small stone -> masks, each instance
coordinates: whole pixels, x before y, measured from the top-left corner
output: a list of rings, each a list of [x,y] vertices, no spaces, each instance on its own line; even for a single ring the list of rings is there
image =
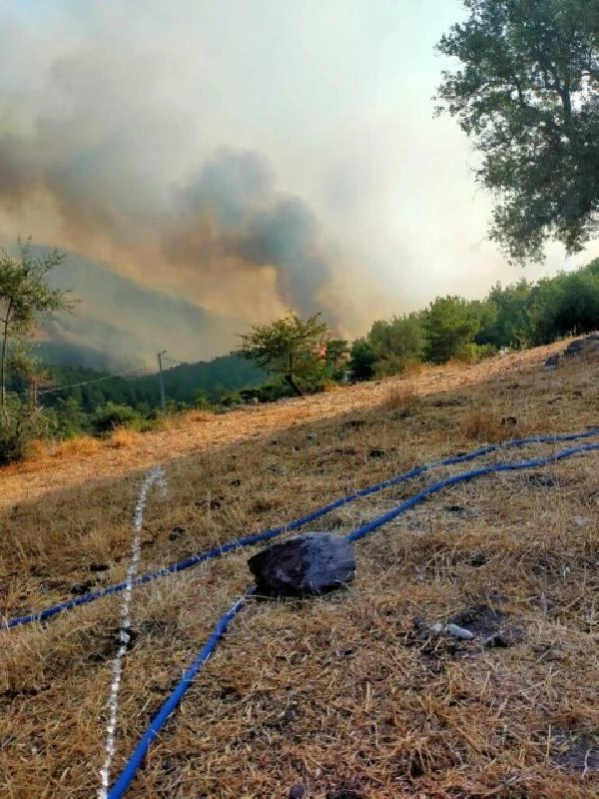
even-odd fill
[[[552,611],[556,606],[556,602],[550,598],[543,592],[539,598],[539,602],[540,606],[544,612]]]
[[[471,631],[465,628],[460,627],[455,624],[449,624],[444,627],[444,632],[454,638],[462,640],[471,640],[476,636]]]
[[[303,799],[306,795],[306,787],[300,784],[297,784],[290,789],[288,796],[289,799]]]
[[[560,354],[556,354],[549,357],[545,362],[544,367],[546,371],[554,371],[559,364],[560,360]]]
[[[346,421],[341,425],[343,429],[349,429],[351,428],[356,429],[362,427],[366,425],[366,421],[362,419],[352,419]]]
[[[438,635],[442,633],[444,629],[443,625],[439,623],[435,623],[437,624],[432,625],[429,629],[430,632],[436,635]]]
[[[352,545],[346,539],[327,533],[311,532],[269,547],[248,560],[248,565],[256,580],[258,592],[270,596],[300,596],[321,594],[336,589],[354,579],[356,565]]]
[[[110,567],[106,564],[103,564],[94,563],[90,564],[89,569],[92,573],[104,572],[108,571]]]
[[[487,558],[485,554],[480,552],[473,555],[470,562],[471,566],[476,567],[481,567],[487,564]]]
[[[444,510],[449,513],[454,513],[462,516],[467,514],[467,510],[464,506],[456,504],[451,504],[444,507]]]
[[[534,473],[527,475],[525,479],[534,486],[545,488],[553,488],[558,486],[558,481],[554,476],[541,473]]]
[[[376,459],[383,458],[386,454],[384,450],[377,448],[375,448],[370,451],[369,456],[372,459]]]
[[[169,535],[169,541],[175,541],[185,534],[186,531],[184,527],[180,526],[175,526]]]
[[[286,473],[285,467],[279,464],[270,464],[265,470],[271,473],[284,476]]]
[[[87,593],[91,590],[94,585],[94,580],[89,580],[82,583],[73,585],[70,590],[72,595],[82,595]]]
[[[498,647],[507,647],[508,643],[502,633],[496,633],[484,639],[484,646],[489,648]]]
[[[484,646],[488,648],[506,648],[521,643],[524,637],[521,630],[515,628],[496,632],[484,639]]]

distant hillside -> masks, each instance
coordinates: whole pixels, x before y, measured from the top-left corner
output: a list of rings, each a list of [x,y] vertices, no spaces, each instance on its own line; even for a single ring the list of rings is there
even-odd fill
[[[88,347],[64,342],[43,341],[32,344],[32,352],[42,363],[54,365],[62,365],[66,367],[89,369],[102,372],[123,371],[131,367],[130,362],[126,359]]]
[[[49,365],[49,371],[53,379],[55,388],[66,387],[61,390],[54,390],[44,395],[43,404],[48,407],[60,405],[63,400],[73,397],[84,411],[91,412],[108,402],[125,403],[137,409],[158,408],[161,402],[159,381],[156,373],[135,378],[117,377],[107,378],[109,373],[79,366]],[[164,371],[164,380],[167,399],[178,403],[193,404],[199,391],[203,391],[210,401],[217,402],[223,395],[262,383],[266,375],[246,360],[233,356],[222,356],[211,361],[180,365]]]
[[[50,281],[54,286],[70,290],[79,301],[73,314],[61,314],[44,322],[40,333],[44,343],[37,346],[44,359],[71,365],[113,369],[147,364],[153,370],[158,350],[168,349],[176,360],[195,362],[221,355],[232,350],[245,324],[238,321],[221,317],[189,302],[158,293],[114,272],[107,266],[90,260],[74,253],[67,253],[66,261],[51,274]],[[32,249],[42,255],[49,248],[38,246]]]

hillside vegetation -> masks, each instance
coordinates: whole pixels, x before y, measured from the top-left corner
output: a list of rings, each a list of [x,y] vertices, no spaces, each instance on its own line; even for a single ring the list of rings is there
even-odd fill
[[[442,492],[357,545],[358,579],[346,590],[315,601],[251,602],[198,678],[154,746],[128,797],[287,797],[303,789],[310,799],[390,799],[394,797],[592,797],[599,791],[599,742],[596,575],[599,547],[597,453],[541,470],[492,476]],[[134,507],[146,467],[160,462],[166,468],[167,498],[152,493],[144,519],[141,572],[290,519],[337,497],[420,464],[513,436],[578,431],[598,423],[597,361],[572,358],[550,373],[541,366],[555,346],[463,367],[430,368],[419,375],[348,388],[320,396],[234,412],[220,418],[196,413],[179,419],[179,426],[117,441],[95,442],[95,451],[45,451],[37,460],[1,471],[0,576],[2,613],[8,618],[125,577]],[[110,597],[40,625],[0,633],[0,797],[94,796],[104,756],[106,709],[119,626],[119,599]],[[132,643],[125,661],[117,738],[116,776],[148,723],[205,640],[217,618],[250,583],[246,550],[134,591]],[[437,479],[460,470],[455,466],[341,508],[311,528],[346,533]],[[424,626],[457,618],[482,630],[500,624],[509,633],[506,647],[485,649],[481,643],[420,634]],[[548,454],[557,447],[539,444],[487,456],[484,463]]]
[[[599,260],[580,269],[532,284],[525,281],[503,287],[497,284],[483,300],[467,300],[459,296],[438,297],[421,311],[374,322],[368,335],[351,343],[333,338],[333,332],[327,328],[328,341],[326,363],[313,362],[300,382],[311,391],[317,391],[348,379],[357,381],[402,374],[426,365],[451,362],[476,363],[506,349],[519,350],[550,343],[570,334],[581,334],[594,330],[599,316]],[[23,401],[31,392],[32,378],[39,383],[37,398],[42,412],[37,421],[37,435],[62,440],[86,434],[102,436],[118,426],[147,431],[158,424],[162,408],[159,376],[125,371],[122,376],[111,376],[109,371],[73,365],[57,346],[38,342],[30,349],[39,362],[37,371],[8,367],[8,388],[16,401]],[[294,395],[295,390],[281,375],[270,371],[262,360],[257,364],[239,355],[222,356],[209,362],[180,363],[168,353],[164,359],[164,380],[167,410],[170,415],[192,408],[207,410],[238,405],[253,397],[264,403]],[[284,320],[277,320],[263,329],[273,332]]]

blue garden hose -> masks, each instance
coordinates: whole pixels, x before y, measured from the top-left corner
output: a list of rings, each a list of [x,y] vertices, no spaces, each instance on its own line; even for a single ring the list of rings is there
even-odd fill
[[[252,585],[229,609],[219,620],[215,626],[212,633],[191,665],[187,670],[169,697],[152,720],[149,727],[140,740],[121,774],[108,793],[108,799],[123,796],[142,764],[148,749],[170,716],[178,706],[197,673],[213,653],[232,620],[236,617],[256,589]]]
[[[163,577],[181,572],[204,562],[215,559],[235,550],[267,542],[286,532],[299,529],[338,508],[360,499],[418,477],[435,468],[456,465],[474,460],[499,450],[510,448],[520,448],[531,444],[544,443],[556,443],[580,440],[599,435],[599,428],[594,428],[582,432],[570,434],[530,437],[481,447],[468,453],[453,456],[446,459],[417,467],[407,472],[370,486],[338,499],[306,515],[281,526],[227,542],[213,549],[197,553],[187,558],[136,578],[132,583],[134,587],[152,582]],[[36,622],[44,621],[61,613],[123,591],[128,583],[125,581],[64,601],[34,613],[15,617],[0,623],[0,629],[10,629]]]
[[[181,701],[192,680],[216,648],[230,624],[244,606],[255,589],[252,587],[230,607],[218,622],[212,634],[178,685],[153,719],[149,728],[140,740],[121,774],[110,790],[107,799],[121,799],[135,777],[146,756],[150,745]],[[449,487],[463,483],[494,473],[510,472],[538,468],[567,459],[576,455],[595,451],[599,451],[599,444],[588,444],[581,446],[563,450],[550,456],[512,463],[501,463],[461,473],[434,483],[388,512],[377,517],[348,535],[347,540],[351,542],[359,540],[422,502],[430,496]]]

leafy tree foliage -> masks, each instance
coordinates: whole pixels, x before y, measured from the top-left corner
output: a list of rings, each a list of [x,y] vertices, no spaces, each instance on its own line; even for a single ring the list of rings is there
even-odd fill
[[[467,355],[470,360],[473,351],[471,346],[482,327],[485,311],[490,315],[494,312],[479,302],[470,302],[460,297],[454,296],[438,297],[431,305],[426,312],[424,322],[426,333],[426,358],[433,363],[443,363],[461,355]]]
[[[412,313],[408,315],[395,316],[389,321],[381,320],[374,322],[369,335],[369,340],[377,355],[377,374],[386,375],[400,373],[412,365],[421,361],[424,356],[426,344],[426,333],[424,325],[424,315],[420,313]]]
[[[307,386],[315,385],[325,374],[327,340],[329,336],[328,324],[322,322],[318,313],[304,321],[295,312],[291,312],[273,323],[254,326],[250,333],[242,336],[242,345],[235,353],[253,362],[270,373],[280,375],[301,395],[302,391],[298,383]]]
[[[349,354],[346,341],[316,337],[317,345],[304,338],[307,362],[312,368],[296,378],[304,388],[325,378],[342,379],[348,357],[351,376],[358,381],[401,372],[418,362],[442,363],[449,359],[478,360],[504,347],[517,348],[546,343],[569,334],[581,334],[595,330],[599,307],[599,259],[584,268],[533,284],[523,280],[508,286],[495,285],[483,301],[452,297],[437,298],[426,310],[375,322],[367,336],[353,342]],[[100,436],[123,424],[141,431],[155,425],[160,405],[159,385],[155,374],[134,378],[110,377],[105,373],[81,368],[46,366],[53,387],[41,389],[44,414],[29,415],[31,386],[19,362],[18,350],[13,350],[9,363],[8,396],[11,423],[0,427],[0,459],[20,457],[29,435],[40,434],[67,437],[85,432]],[[208,363],[186,364],[164,371],[169,410],[175,412],[190,406],[210,410],[218,405],[233,406],[256,399],[271,403],[294,392],[280,371],[266,381],[266,371],[238,355],[218,358]]]
[[[352,377],[356,380],[368,380],[375,376],[375,367],[379,357],[375,348],[368,339],[363,338],[355,341],[351,348],[350,370]]]
[[[599,278],[586,269],[572,274],[559,276],[551,280],[542,280],[531,292],[529,303],[529,314],[531,334],[530,338],[531,344],[536,345],[549,343],[559,336],[584,333],[595,329],[599,320]]]
[[[39,389],[47,384],[46,376],[39,371],[35,362],[29,355],[27,346],[36,321],[41,314],[70,307],[65,292],[49,287],[47,280],[49,272],[62,261],[62,256],[55,251],[40,258],[33,256],[28,243],[19,241],[19,257],[13,257],[5,250],[0,250],[0,463],[8,463],[22,458],[31,439],[35,434],[40,420],[37,413],[37,398]],[[9,369],[12,379],[28,387],[28,401],[22,397],[9,395],[7,389]]]
[[[533,286],[523,279],[514,285],[504,288],[498,283],[492,289],[488,297],[489,304],[495,308],[495,320],[491,323],[483,326],[477,335],[477,343],[491,345],[498,349],[504,346],[520,349],[530,343],[530,324],[528,308],[531,293]]]
[[[44,313],[67,309],[69,305],[66,292],[49,287],[47,280],[49,272],[63,261],[63,256],[57,252],[52,252],[40,258],[33,256],[28,243],[19,242],[19,258],[12,257],[5,249],[0,250],[0,411],[6,416],[7,404],[6,386],[10,343],[20,345],[13,367],[25,374],[30,371],[31,365],[25,362],[24,345],[32,331],[38,317]]]
[[[554,236],[571,252],[579,251],[596,230],[599,196],[599,0],[463,0],[469,19],[454,25],[437,46],[442,54],[459,60],[459,68],[444,73],[439,92],[439,110],[457,117],[463,130],[473,139],[482,159],[477,172],[478,181],[498,197],[490,236],[504,245],[513,260],[541,259],[545,240]]]

